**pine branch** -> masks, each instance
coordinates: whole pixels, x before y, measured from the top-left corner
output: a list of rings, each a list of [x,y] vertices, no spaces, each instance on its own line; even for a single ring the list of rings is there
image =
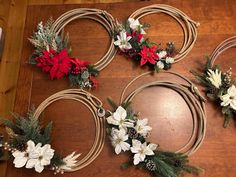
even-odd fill
[[[113,111],[115,111],[118,107],[118,105],[109,97],[108,96],[107,100],[111,107],[112,107]]]

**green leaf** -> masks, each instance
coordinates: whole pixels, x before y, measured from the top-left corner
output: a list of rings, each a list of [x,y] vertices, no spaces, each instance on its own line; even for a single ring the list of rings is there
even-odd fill
[[[127,162],[122,164],[121,165],[121,169],[128,169],[132,164],[133,163]]]
[[[107,100],[111,107],[112,107],[113,111],[115,111],[118,107],[118,105],[109,97],[108,96]]]
[[[42,140],[43,142],[41,143],[46,144],[50,144],[51,140],[51,136],[52,126],[53,125],[52,121],[45,127],[42,137],[43,139]]]
[[[86,70],[82,73],[81,77],[83,80],[87,80],[89,76],[89,72]]]

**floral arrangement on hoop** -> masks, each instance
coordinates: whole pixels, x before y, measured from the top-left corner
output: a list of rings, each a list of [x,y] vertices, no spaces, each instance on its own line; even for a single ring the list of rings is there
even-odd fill
[[[168,43],[166,49],[164,49],[160,48],[160,44],[158,45],[152,42],[148,39],[144,39],[144,34],[146,34],[145,30],[150,26],[146,24],[142,25],[139,21],[138,19],[129,18],[127,22],[125,24],[121,24],[117,22],[117,26],[114,45],[118,47],[119,47],[120,52],[132,59],[140,62],[140,66],[147,64],[153,69],[157,71],[161,69],[163,69],[167,70],[171,68],[171,64],[174,63],[174,58],[173,58],[176,53],[175,47],[173,43]]]
[[[158,150],[158,145],[147,141],[148,136],[149,136],[152,129],[148,124],[148,119],[141,119],[132,109],[130,103],[125,103],[119,106],[109,99],[109,103],[113,106],[114,111],[110,112],[106,119],[108,126],[107,131],[110,137],[111,143],[114,148],[116,154],[120,154],[122,152],[129,151],[133,158],[130,162],[125,163],[121,166],[124,168],[134,165],[142,169],[146,170],[153,176],[174,177],[178,177],[184,171],[191,173],[200,171],[195,167],[188,165],[188,156],[181,153],[165,152]]]
[[[219,66],[215,65],[213,66],[211,65],[209,57],[207,57],[207,61],[203,73],[200,73],[195,71],[191,71],[206,89],[206,93],[207,97],[211,100],[219,103],[222,108],[222,113],[226,116],[224,121],[224,125],[222,125],[226,128],[228,124],[230,119],[234,117],[236,109],[236,88],[234,84],[236,79],[232,79],[232,68],[225,72],[222,72]]]
[[[9,136],[9,140],[5,142],[3,141],[3,137],[1,137],[0,144],[0,148],[2,148],[2,157],[7,156],[3,151],[8,152],[9,158],[13,158],[13,163],[16,168],[21,168],[25,166],[25,168],[30,169],[34,168],[36,172],[40,173],[46,168],[54,171],[54,174],[61,173],[61,174],[72,169],[76,166],[77,158],[81,155],[74,152],[63,158],[61,155],[51,148],[50,141],[51,143],[51,139],[52,121],[47,126],[43,127],[40,124],[39,120],[34,117],[33,114],[34,111],[30,111],[26,117],[18,116],[20,115],[13,114],[15,120],[14,122],[7,119],[2,119],[2,121],[6,127],[6,130]]]
[[[51,29],[54,21],[50,18],[44,26],[42,22],[40,22],[37,27],[37,31],[34,34],[29,40],[35,47],[34,51],[30,58],[30,64],[34,64],[42,69],[43,72],[49,73],[51,79],[59,79],[65,76],[68,76],[72,86],[76,86],[82,88],[93,88],[97,87],[98,83],[94,78],[98,75],[98,70],[95,69],[93,65],[86,61],[83,61],[77,58],[70,57],[72,52],[71,48],[69,44],[69,37],[68,33],[65,37],[63,31],[60,36],[56,35]]]

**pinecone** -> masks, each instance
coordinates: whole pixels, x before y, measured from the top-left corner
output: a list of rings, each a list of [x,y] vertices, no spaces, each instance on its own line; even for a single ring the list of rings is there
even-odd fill
[[[231,78],[232,74],[231,69],[229,70],[225,73],[224,74],[225,76],[223,81],[225,81],[223,83],[225,87],[229,87],[230,86],[232,81]]]
[[[0,160],[1,158],[4,154],[3,150],[1,148],[0,151]]]
[[[179,160],[175,160],[174,166],[178,167],[182,167],[182,162]]]
[[[155,171],[157,169],[156,166],[155,162],[152,160],[148,160],[146,163],[146,168],[150,171]]]
[[[128,134],[131,139],[135,139],[138,138],[138,134],[136,130],[133,128],[129,128],[128,130]]]
[[[0,148],[2,144],[3,146],[3,141],[4,137],[3,134],[0,134]]]
[[[25,151],[27,147],[27,144],[24,142],[19,142],[16,146],[15,148],[20,151]]]
[[[171,64],[167,63],[165,63],[164,66],[164,70],[167,70],[171,68]]]

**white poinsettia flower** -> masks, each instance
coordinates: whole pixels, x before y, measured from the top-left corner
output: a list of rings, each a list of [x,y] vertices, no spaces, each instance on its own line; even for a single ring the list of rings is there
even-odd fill
[[[117,35],[117,39],[114,43],[114,45],[118,46],[122,52],[123,51],[124,51],[132,48],[131,43],[130,45],[129,41],[132,37],[131,36],[127,36],[127,35],[126,31],[122,31],[118,34],[120,35]]]
[[[167,57],[165,61],[167,61],[165,62],[171,64],[174,63],[174,58],[170,57]]]
[[[217,88],[221,88],[220,87],[222,84],[221,75],[221,71],[220,71],[217,69],[214,71],[210,69],[208,69],[207,73],[208,77],[207,78],[211,83],[211,84]]]
[[[233,84],[230,88],[228,88],[227,92],[228,93],[222,96],[221,97],[222,103],[221,101],[221,106],[226,106],[230,105],[231,108],[235,110],[236,110],[236,88]]]
[[[148,119],[138,119],[136,123],[135,129],[137,133],[138,133],[144,137],[148,137],[147,136],[152,129],[151,127],[147,125],[148,123]]]
[[[167,54],[168,53],[164,50],[163,50],[159,52],[158,55],[159,59],[165,58]]]
[[[143,24],[142,26],[137,18],[136,20],[132,18],[129,18],[128,21],[131,29],[135,31],[139,31],[140,29],[140,34],[146,34],[146,33],[143,28]]]
[[[28,159],[28,153],[24,151],[25,152],[22,152],[17,150],[12,154],[14,158],[13,164],[14,162],[14,166],[17,168],[21,168],[22,167],[27,163]]]
[[[72,167],[76,167],[77,162],[77,158],[82,154],[76,154],[75,156],[75,152],[74,152],[70,154],[64,158],[63,157],[63,161],[65,164],[60,166],[59,168],[62,170],[70,170],[74,168]]]
[[[159,69],[163,69],[164,67],[164,63],[162,61],[158,61],[157,63],[156,61],[156,65]]]
[[[26,151],[21,151],[17,150],[12,154],[14,158],[15,158],[13,162],[16,168],[20,168],[24,166],[26,164],[27,167],[28,161],[34,153],[36,147],[35,146],[34,142],[31,140],[30,139],[27,143],[27,147]],[[38,144],[37,148],[41,146],[41,144]]]
[[[122,128],[126,129],[128,127],[133,127],[133,122],[130,121],[132,120],[128,120],[126,119],[127,115],[127,111],[121,106],[119,106],[115,112],[110,116],[107,119],[108,124],[116,125],[119,126],[120,130]]]
[[[51,149],[51,145],[47,144],[42,147],[41,146],[39,142],[35,147],[35,148],[33,152],[29,154],[29,159],[26,165],[26,168],[35,168],[35,171],[39,173],[41,173],[43,171],[44,167],[45,166],[49,165],[54,155],[54,151],[55,150]]]
[[[139,162],[143,162],[145,160],[146,156],[150,156],[154,155],[154,151],[157,147],[157,145],[155,144],[151,144],[151,142],[148,146],[146,142],[143,143],[143,145],[140,141],[136,140],[132,140],[132,143],[131,152],[135,154],[134,156],[134,160],[133,161],[134,165],[140,164],[139,163]]]
[[[115,149],[115,153],[118,154],[123,150],[124,152],[130,149],[130,143],[129,145],[126,141],[128,140],[128,135],[124,129],[120,129],[120,130],[112,128],[111,137],[112,144]]]

